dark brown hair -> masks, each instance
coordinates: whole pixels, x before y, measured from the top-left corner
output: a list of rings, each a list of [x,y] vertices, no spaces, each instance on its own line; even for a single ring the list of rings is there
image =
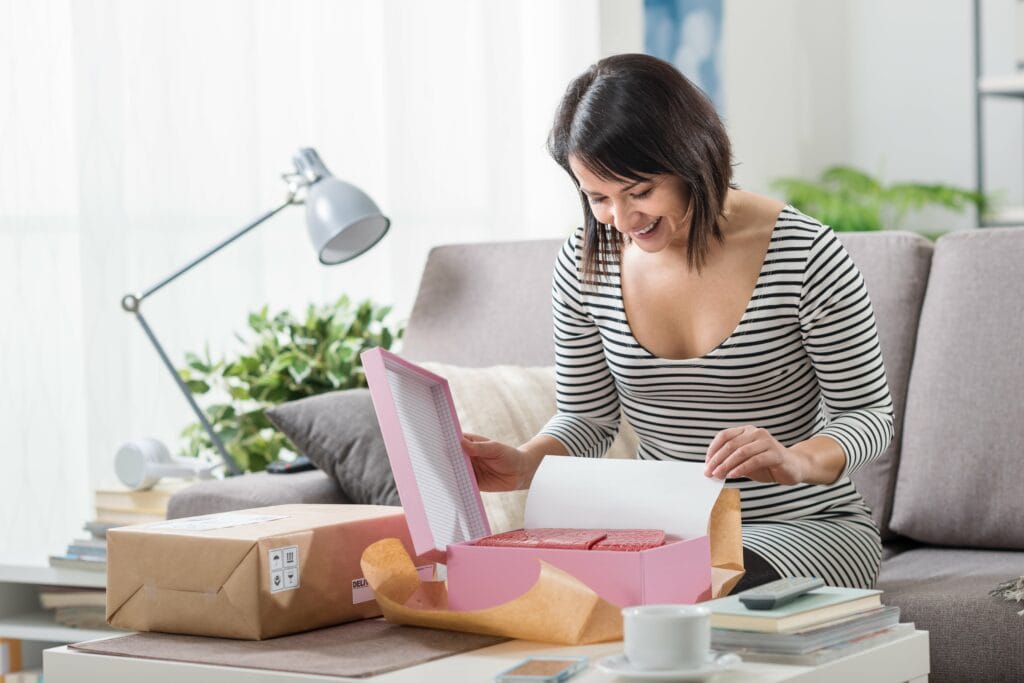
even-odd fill
[[[723,240],[718,224],[732,176],[731,149],[725,128],[709,99],[671,64],[644,54],[621,54],[602,59],[570,83],[560,103],[547,142],[548,152],[572,179],[579,191],[580,184],[568,164],[571,155],[603,180],[641,180],[651,175],[668,174],[680,177],[690,194],[691,227],[688,237],[688,264],[699,272],[707,258],[711,239]],[[601,261],[621,253],[623,238],[617,230],[607,228],[597,221],[584,194],[580,191],[585,223],[583,274],[590,280],[607,273]]]

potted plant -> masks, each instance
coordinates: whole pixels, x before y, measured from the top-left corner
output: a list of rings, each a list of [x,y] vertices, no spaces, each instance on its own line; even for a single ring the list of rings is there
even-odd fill
[[[279,457],[283,449],[295,451],[294,446],[266,419],[265,410],[277,404],[329,391],[367,386],[359,355],[364,350],[378,346],[388,349],[403,334],[404,326],[389,321],[391,306],[378,306],[367,300],[355,305],[344,295],[334,304],[308,307],[303,318],[286,311],[270,316],[266,307],[249,315],[247,336],[235,335],[243,346],[236,356],[213,361],[207,349],[203,357],[193,353],[185,353],[186,366],[178,372],[192,393],[205,396],[207,418],[242,471],[260,471]],[[183,429],[184,454],[197,457],[206,454],[217,457],[209,436],[200,423],[196,422]]]
[[[881,180],[853,167],[838,165],[826,169],[817,181],[783,177],[773,182],[772,187],[785,195],[785,201],[837,231],[869,231],[897,228],[909,211],[929,206],[940,206],[955,211],[961,211],[970,206],[976,207],[980,216],[989,210],[990,201],[984,194],[945,184],[903,183],[884,184]]]

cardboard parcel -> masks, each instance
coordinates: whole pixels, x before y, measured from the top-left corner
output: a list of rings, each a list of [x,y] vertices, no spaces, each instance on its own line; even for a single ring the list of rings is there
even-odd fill
[[[399,507],[350,505],[309,505],[274,506],[111,529],[108,535],[107,621],[113,626],[125,629],[258,640],[381,615],[380,609],[360,569],[360,559],[364,549],[382,538],[392,538],[413,553],[404,513]]]
[[[597,459],[550,456],[543,461],[531,485],[525,513],[526,528],[659,529],[667,533],[665,546],[632,552],[480,546],[475,541],[491,534],[471,465],[460,445],[462,435],[446,380],[379,348],[361,354],[371,393],[417,554],[447,564],[447,585],[417,584],[409,572],[410,562],[398,548],[375,545],[364,557],[364,570],[389,620],[570,644],[622,637],[618,607],[659,603],[694,603],[727,594],[743,574],[739,500],[736,490],[723,490],[722,482],[702,476],[703,463]],[[565,610],[559,591],[590,610]],[[528,614],[530,623],[553,625],[549,630],[523,629]]]

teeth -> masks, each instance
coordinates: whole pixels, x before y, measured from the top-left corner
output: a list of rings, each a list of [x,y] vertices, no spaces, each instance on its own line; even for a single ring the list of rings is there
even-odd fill
[[[637,234],[643,235],[649,232],[654,229],[660,219],[657,219],[649,225],[641,230],[637,231]]]

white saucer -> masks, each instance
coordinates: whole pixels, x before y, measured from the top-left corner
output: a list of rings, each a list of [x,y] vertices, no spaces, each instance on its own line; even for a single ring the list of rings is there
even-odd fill
[[[703,666],[693,669],[648,670],[635,668],[627,659],[624,653],[619,653],[601,658],[597,663],[598,668],[604,672],[627,678],[642,680],[671,681],[705,681],[715,674],[734,668],[743,662],[739,656],[731,653],[709,653],[709,658]]]

